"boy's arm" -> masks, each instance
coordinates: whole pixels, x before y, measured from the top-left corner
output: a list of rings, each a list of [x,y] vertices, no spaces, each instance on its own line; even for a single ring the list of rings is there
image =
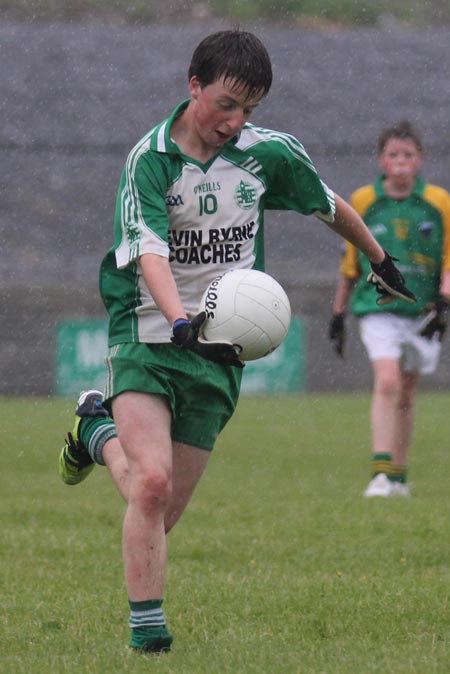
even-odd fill
[[[447,270],[442,273],[438,297],[430,310],[424,317],[421,323],[419,333],[428,339],[432,339],[435,335],[442,341],[448,326],[450,311],[450,271]]]
[[[168,322],[171,327],[176,319],[187,319],[187,315],[180,299],[177,287],[170,268],[168,258],[156,254],[148,253],[141,256],[140,261],[145,282],[157,306]]]
[[[201,329],[207,318],[206,313],[202,312],[190,320],[187,315],[181,301],[168,259],[163,256],[151,253],[140,256],[140,261],[145,282],[157,306],[172,328],[172,334],[171,341],[178,346],[193,351],[205,359],[224,365],[242,368],[243,364],[238,358],[235,350],[231,343],[217,341],[207,343],[201,339]]]
[[[442,273],[441,279],[440,290],[440,294],[444,297],[447,302],[450,302],[450,270],[447,270]]]
[[[354,284],[354,280],[347,277],[341,274],[338,279],[333,305],[333,315],[341,315],[345,314],[347,309],[348,303]]]
[[[338,280],[333,305],[333,314],[328,329],[328,336],[332,344],[335,351],[339,356],[343,357],[344,353],[344,348],[346,337],[346,330],[345,325],[346,311],[355,280],[346,276],[341,273]]]
[[[396,267],[393,260],[387,251],[383,250],[371,233],[358,213],[346,202],[342,198],[335,194],[336,211],[333,223],[326,223],[328,226],[360,250],[370,261],[372,270],[367,280],[376,286],[377,292],[382,296],[377,300],[377,304],[387,304],[398,298],[411,302],[417,302],[416,297],[406,286],[402,275]]]
[[[336,207],[334,223],[326,223],[330,228],[355,246],[364,253],[371,262],[378,264],[384,260],[385,252],[372,235],[362,219],[353,207],[335,193],[335,201]]]

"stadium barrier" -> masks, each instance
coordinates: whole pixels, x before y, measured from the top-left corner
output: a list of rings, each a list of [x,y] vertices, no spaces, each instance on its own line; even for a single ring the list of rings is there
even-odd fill
[[[54,389],[59,396],[76,396],[81,389],[92,388],[103,389],[106,375],[104,360],[107,349],[107,322],[102,319],[97,320],[65,321],[58,324],[56,330],[56,356]],[[295,393],[305,390],[306,344],[304,323],[299,317],[293,317],[288,334],[282,344],[271,354],[260,360],[248,362],[244,370],[242,388],[243,394],[264,394]]]

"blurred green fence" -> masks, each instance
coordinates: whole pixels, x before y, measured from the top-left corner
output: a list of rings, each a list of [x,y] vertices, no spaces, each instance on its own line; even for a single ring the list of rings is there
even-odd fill
[[[104,362],[107,346],[107,322],[103,319],[99,320],[61,322],[57,327],[56,340],[55,389],[58,395],[75,396],[83,389],[92,388],[103,390],[106,372]],[[297,392],[305,390],[306,341],[304,324],[299,318],[293,317],[288,335],[278,349],[268,356],[260,360],[247,363],[244,372],[242,390],[243,394],[268,394]]]

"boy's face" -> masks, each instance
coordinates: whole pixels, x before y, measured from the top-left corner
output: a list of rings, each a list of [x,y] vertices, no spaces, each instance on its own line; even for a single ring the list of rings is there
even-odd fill
[[[196,76],[190,79],[189,88],[193,105],[193,118],[195,130],[205,145],[211,148],[217,149],[241,131],[243,126],[263,98],[262,92],[249,97],[248,92],[244,87],[234,80],[226,80],[220,79],[209,85],[202,87]]]
[[[388,179],[398,182],[408,182],[415,178],[422,164],[422,154],[413,139],[405,139],[391,138],[387,142],[383,150],[379,155],[378,160],[381,169]]]

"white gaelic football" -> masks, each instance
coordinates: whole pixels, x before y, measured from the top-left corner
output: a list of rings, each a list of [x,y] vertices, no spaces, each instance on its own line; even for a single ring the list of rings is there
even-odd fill
[[[255,270],[248,269],[229,271],[213,280],[203,295],[199,310],[207,312],[207,320],[204,325],[202,337],[207,341],[227,341],[233,344],[241,361],[255,360],[264,357],[276,349],[284,339],[289,329],[291,314],[289,299],[280,284],[268,274]]]

